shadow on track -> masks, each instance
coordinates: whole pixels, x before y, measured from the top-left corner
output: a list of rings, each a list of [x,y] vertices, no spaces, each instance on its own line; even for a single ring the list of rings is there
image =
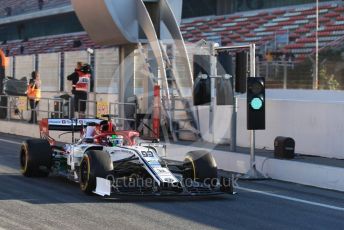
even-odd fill
[[[168,202],[207,202],[212,200],[217,201],[232,199],[230,195],[207,196],[196,196],[192,197],[188,196],[180,196],[176,197],[170,196],[136,196],[114,195],[110,197],[103,197],[95,195],[89,196],[83,193],[79,188],[78,184],[61,177],[33,178],[28,178],[18,174],[0,174],[0,200],[20,200],[34,204],[45,204],[68,203],[79,203],[90,202],[95,203],[102,202],[125,203]]]

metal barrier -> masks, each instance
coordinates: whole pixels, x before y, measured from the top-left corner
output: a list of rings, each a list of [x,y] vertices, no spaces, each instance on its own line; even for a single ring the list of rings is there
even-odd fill
[[[40,118],[67,118],[71,117],[82,118],[100,118],[101,115],[106,114],[110,115],[116,126],[124,129],[129,128],[137,129],[137,103],[131,103],[109,102],[90,100],[79,100],[77,107],[79,112],[81,103],[86,103],[86,109],[84,113],[80,112],[74,114],[77,116],[73,116],[74,112],[74,102],[72,97],[68,100],[61,98],[41,98],[39,103],[35,109],[29,108],[29,100],[24,96],[18,96],[0,95],[0,119],[10,120],[25,121],[25,117],[30,118],[32,110],[36,112]],[[99,111],[98,104],[106,107],[104,111]],[[29,114],[24,114],[24,112],[31,113]],[[68,106],[64,103],[68,102]],[[121,114],[120,111],[124,111]],[[17,117],[13,115],[17,115]]]
[[[25,110],[29,112],[29,117],[31,116],[31,112],[34,111],[41,117],[51,117],[55,116],[62,117],[65,112],[63,106],[63,99],[59,98],[41,98],[39,103],[35,109],[29,108],[29,100],[24,96],[18,96],[0,95],[0,119],[13,120],[18,120],[22,121],[26,120],[24,114]],[[51,109],[51,105],[54,105],[55,108]],[[46,114],[46,116],[42,116],[42,112]],[[14,118],[13,114],[19,116]],[[56,103],[58,103],[58,107],[55,107]],[[41,108],[45,105],[45,110]],[[70,114],[70,108],[67,113]],[[26,99],[25,101],[22,99]]]
[[[72,113],[73,115],[72,108],[72,104],[73,104],[71,99],[67,100],[66,100],[62,98],[42,98],[41,97],[39,105],[38,103],[38,109],[36,109],[36,113],[37,112],[47,113],[47,117],[50,118],[72,118]],[[41,109],[42,105],[46,100],[46,110]],[[53,107],[55,108],[51,109],[51,105],[55,106]],[[33,111],[33,108],[29,110]]]

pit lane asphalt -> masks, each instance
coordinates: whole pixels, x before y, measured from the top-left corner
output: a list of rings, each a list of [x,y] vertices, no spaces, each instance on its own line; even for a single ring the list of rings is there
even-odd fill
[[[18,173],[18,156],[20,142],[26,138],[4,134],[0,134],[0,229],[124,229],[208,229],[212,228],[229,229],[344,229],[344,193],[319,189],[290,183],[286,183],[272,180],[262,181],[239,181],[239,185],[246,190],[239,190],[237,195],[224,195],[219,197],[205,198],[163,198],[147,197],[143,198],[125,197],[116,197],[109,199],[93,196],[86,196],[79,189],[78,185],[61,178],[54,177],[42,178],[25,178]]]

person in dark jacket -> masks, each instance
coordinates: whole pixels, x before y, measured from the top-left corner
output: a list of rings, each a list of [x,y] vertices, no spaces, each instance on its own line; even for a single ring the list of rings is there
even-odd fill
[[[74,110],[79,113],[79,117],[83,117],[85,115],[86,107],[86,102],[90,88],[91,70],[89,65],[87,64],[83,64],[82,62],[78,62],[75,71],[67,77],[67,80],[72,81],[72,93],[74,96]]]

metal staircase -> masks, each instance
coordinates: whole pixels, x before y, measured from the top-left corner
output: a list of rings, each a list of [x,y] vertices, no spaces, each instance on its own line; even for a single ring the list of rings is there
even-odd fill
[[[171,115],[170,119],[172,120],[172,127],[170,128],[172,135],[176,137],[187,134],[190,136],[191,135],[190,139],[196,140],[200,138],[200,134],[197,121],[194,115],[194,112],[192,106],[192,98],[187,98],[183,97],[180,86],[177,81],[172,60],[176,59],[172,56],[174,55],[169,56],[168,53],[173,54],[173,45],[166,46],[160,42],[160,46],[161,48],[166,69],[166,75],[170,92],[170,109],[169,114]],[[162,103],[167,98],[162,97]],[[170,48],[171,52],[166,51]]]
[[[166,75],[167,85],[163,83],[163,79],[154,75],[151,67],[149,63],[150,60],[147,55],[144,48],[140,42],[138,45],[138,49],[140,54],[144,59],[145,69],[149,74],[150,80],[155,84],[160,85],[161,92],[162,120],[161,124],[166,124],[170,132],[173,141],[177,141],[181,136],[185,137],[183,139],[193,140],[197,140],[201,137],[198,128],[197,122],[195,118],[191,99],[184,98],[177,80],[175,76],[172,62],[173,58],[168,56],[166,46],[160,42],[160,46],[163,56],[164,64]],[[173,46],[169,45],[169,49],[173,49]]]

